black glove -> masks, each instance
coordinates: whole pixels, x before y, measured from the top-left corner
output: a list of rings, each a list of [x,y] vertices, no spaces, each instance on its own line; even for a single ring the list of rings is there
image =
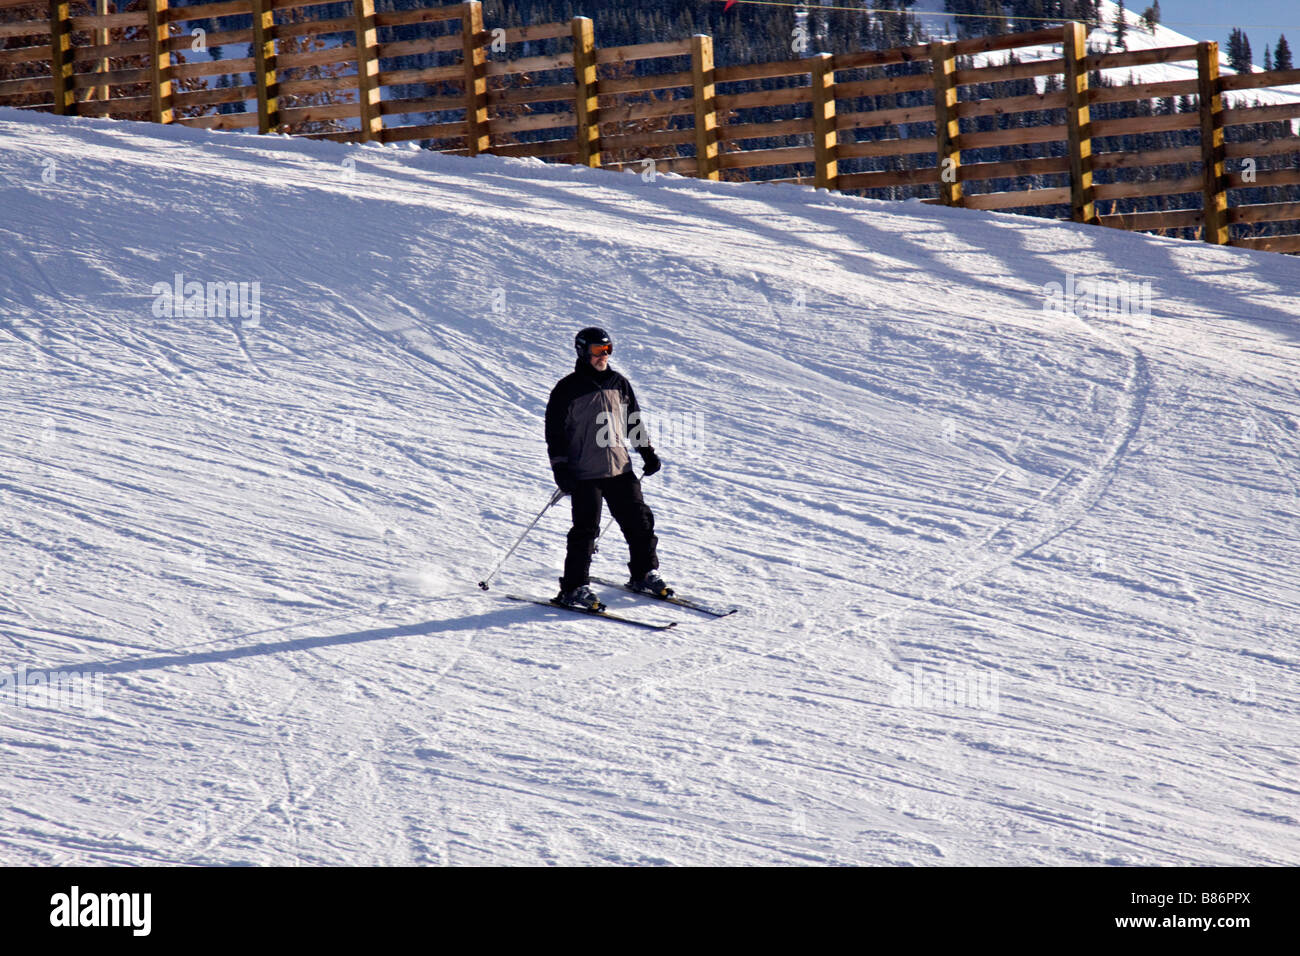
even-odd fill
[[[643,459],[643,477],[653,475],[661,469],[662,463],[654,449],[649,446],[645,446],[638,449]]]
[[[558,463],[552,465],[555,482],[557,486],[564,494],[568,495],[572,494],[576,487],[577,483],[573,477],[571,471],[566,463]]]

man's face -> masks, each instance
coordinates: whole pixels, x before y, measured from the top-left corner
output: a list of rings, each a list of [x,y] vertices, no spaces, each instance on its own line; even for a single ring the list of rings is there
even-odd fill
[[[601,355],[593,355],[589,356],[589,360],[592,366],[595,370],[603,372],[607,369],[609,362],[609,354],[603,354]]]

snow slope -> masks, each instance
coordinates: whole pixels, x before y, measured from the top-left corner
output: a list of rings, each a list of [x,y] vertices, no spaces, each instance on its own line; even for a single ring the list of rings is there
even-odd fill
[[[0,448],[0,673],[89,672],[103,682],[102,710],[15,691],[0,699],[0,862],[11,864],[450,863],[1299,864],[1300,390],[1300,262],[1288,257],[1010,216],[818,194],[809,189],[654,179],[570,167],[49,116],[0,110],[0,408],[6,440]],[[547,514],[488,595],[474,585],[550,494],[540,419],[550,384],[569,369],[572,331],[593,321],[613,330],[616,360],[661,422],[664,471],[644,484],[659,521],[664,574],[685,592],[747,608],[719,622],[610,593],[614,608],[682,624],[658,634],[504,601],[503,589],[552,593],[567,527],[562,507]],[[260,319],[158,317],[154,288],[184,280],[260,282]],[[1151,284],[1151,315],[1044,312],[1046,291],[1074,275]],[[624,550],[614,531],[597,557],[597,572],[619,574]]]

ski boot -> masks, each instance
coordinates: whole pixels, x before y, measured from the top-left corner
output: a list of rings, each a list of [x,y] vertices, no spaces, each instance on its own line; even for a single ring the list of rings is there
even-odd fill
[[[642,592],[661,597],[669,597],[674,594],[673,590],[668,586],[655,570],[651,570],[642,577],[629,580],[625,586],[630,590]]]
[[[600,602],[598,595],[587,585],[582,585],[567,591],[561,590],[551,602],[558,605],[581,608],[593,611],[604,611],[605,605]]]

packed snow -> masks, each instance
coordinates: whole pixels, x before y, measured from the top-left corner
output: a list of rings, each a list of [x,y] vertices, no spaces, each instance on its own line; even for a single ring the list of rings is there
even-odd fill
[[[846,197],[793,186],[710,183],[379,146],[352,146],[0,110],[0,412],[6,437],[0,467],[0,754],[0,864],[1299,864],[1300,612],[1300,262],[1290,257],[1022,217]],[[572,367],[572,334],[590,323],[612,331],[615,361],[653,415],[664,469],[643,484],[658,521],[663,574],[683,595],[743,609],[719,620],[605,589],[612,610],[679,626],[656,633],[505,600],[503,594],[553,595],[568,527],[564,504],[549,510],[485,594],[475,586],[552,494],[540,425],[549,388]],[[603,539],[595,573],[623,573],[626,550],[615,528]],[[209,282],[243,291],[223,317],[206,298]]]

